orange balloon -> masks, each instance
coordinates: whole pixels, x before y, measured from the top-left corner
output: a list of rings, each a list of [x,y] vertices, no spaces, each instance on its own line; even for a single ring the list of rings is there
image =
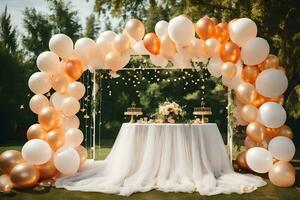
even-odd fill
[[[249,136],[247,136],[244,141],[244,145],[246,148],[247,149],[248,149],[258,146],[256,142],[252,140]]]
[[[42,109],[41,113],[38,116],[38,120],[41,126],[44,130],[49,131],[55,128],[59,121],[59,112],[55,109],[52,107],[47,107],[43,109]]]
[[[268,173],[270,181],[275,185],[281,187],[290,187],[294,185],[296,178],[296,171],[294,167],[289,162],[283,161],[279,161],[275,163],[272,168]]]
[[[285,68],[281,66],[277,66],[276,69],[281,70],[285,73],[286,73],[286,72]]]
[[[250,139],[258,143],[263,141],[265,137],[265,133],[266,131],[264,127],[260,124],[256,122],[252,122],[249,124],[248,125],[246,129],[247,137],[248,135]]]
[[[280,129],[278,133],[279,136],[283,136],[287,137],[291,139],[293,139],[293,135],[294,135],[292,130],[289,126],[285,125],[283,125]]]
[[[58,129],[55,129],[47,133],[46,140],[46,141],[51,147],[53,151],[57,151],[56,150],[64,145],[64,132],[63,134],[62,130]]]
[[[78,153],[80,157],[80,165],[82,165],[86,160],[88,156],[88,154],[87,149],[80,145],[81,146],[76,147],[75,149]]]
[[[40,124],[35,124],[31,125],[27,131],[27,138],[28,140],[35,139],[42,139],[42,141],[45,137],[47,133],[41,126]]]
[[[264,97],[266,102],[275,102],[280,104],[281,105],[285,104],[284,103],[284,95],[281,95],[281,96],[273,98]]]
[[[158,55],[160,51],[160,41],[158,36],[154,33],[149,33],[145,35],[143,41],[145,47],[151,54]]]
[[[64,93],[67,89],[68,85],[70,82],[70,80],[66,74],[62,72],[52,75],[51,80],[52,88],[56,91],[60,93]]]
[[[277,136],[278,136],[279,130],[280,132],[281,127],[279,128],[269,128],[267,127],[265,128],[267,137],[271,139]]]
[[[230,62],[224,62],[226,63],[222,64],[221,68],[222,76],[225,78],[229,79],[233,79],[235,76],[237,72],[237,68],[236,65]]]
[[[78,80],[81,76],[83,72],[83,68],[81,62],[78,60],[70,60],[66,62],[64,68],[65,73],[67,74],[70,79],[74,80]]]
[[[24,189],[31,188],[36,185],[39,179],[39,172],[35,167],[35,166],[29,163],[22,163],[17,165],[11,170],[10,177],[12,182],[15,188],[20,189]]]
[[[221,45],[220,54],[221,59],[225,62],[229,62],[236,63],[240,58],[240,48],[234,43],[230,41],[229,41]]]
[[[0,168],[5,174],[9,174],[14,167],[18,164],[25,162],[22,156],[21,152],[14,150],[6,150],[8,151],[4,151],[0,156]]]
[[[264,69],[277,68],[279,65],[279,58],[277,56],[270,54],[268,56],[262,63],[258,64],[258,68],[260,69],[260,71],[266,70]]]
[[[218,24],[218,20],[214,17],[211,17],[210,20],[215,24],[213,25],[217,25]]]
[[[260,107],[263,103],[267,102],[266,101],[265,97],[261,96],[258,92],[257,95],[254,101],[251,102],[251,104],[257,107]]]
[[[237,163],[241,169],[248,170],[249,168],[249,167],[246,160],[246,155],[247,151],[244,151],[242,152],[238,155],[236,159]]]
[[[141,40],[143,37],[145,33],[145,29],[144,25],[140,20],[136,19],[132,19],[128,21],[125,26],[125,30],[128,35],[135,40]]]
[[[202,17],[204,18],[199,19],[195,25],[196,32],[199,37],[200,38],[204,40],[205,40],[214,36],[215,34],[215,26],[214,21],[207,17]]]
[[[228,41],[229,39],[229,35],[228,24],[226,23],[218,23],[220,24],[216,25],[215,30],[215,38],[222,44]]]
[[[256,79],[260,72],[258,68],[256,66],[252,66],[248,65],[249,66],[245,66],[242,71],[242,79],[246,82],[253,84],[255,83]]]
[[[241,102],[245,104],[249,104],[255,101],[257,94],[255,87],[251,84],[247,83],[240,83],[237,88],[236,91],[236,96],[240,102]]]
[[[160,41],[161,43],[161,51],[164,56],[169,59],[171,59],[176,52],[176,47],[175,43],[171,40],[167,34],[163,36],[162,36]]]
[[[36,168],[39,172],[40,176],[39,180],[41,181],[42,180],[49,179],[53,177],[57,174],[57,171],[52,160],[51,160],[47,162],[46,163],[41,165],[37,165],[35,166]]]

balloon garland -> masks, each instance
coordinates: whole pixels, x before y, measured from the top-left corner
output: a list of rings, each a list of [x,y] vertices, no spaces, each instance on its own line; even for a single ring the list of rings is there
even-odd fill
[[[295,181],[295,168],[288,162],[294,157],[295,147],[292,141],[293,133],[291,129],[284,124],[286,120],[286,112],[282,106],[284,100],[283,93],[287,88],[288,82],[284,68],[280,65],[277,57],[269,53],[270,48],[266,40],[257,36],[257,26],[251,19],[245,18],[235,19],[227,23],[217,23],[216,18],[203,17],[194,24],[186,15],[180,15],[170,20],[170,22],[160,21],[155,25],[155,33],[146,33],[143,23],[137,19],[132,19],[127,22],[124,31],[120,34],[110,31],[103,32],[96,41],[89,38],[82,38],[76,41],[74,46],[72,40],[65,34],[55,34],[49,41],[49,51],[45,51],[39,55],[36,62],[39,72],[35,72],[29,79],[28,84],[30,89],[34,94],[29,103],[30,108],[38,117],[38,122],[29,127],[27,134],[28,141],[23,147],[21,152],[11,150],[3,152],[0,157],[0,167],[5,174],[0,177],[0,190],[9,191],[12,187],[20,189],[33,187],[40,181],[62,175],[73,175],[83,166],[87,157],[87,150],[80,145],[83,140],[83,134],[79,128],[79,120],[76,114],[80,109],[79,100],[83,97],[86,90],[84,85],[77,81],[87,69],[93,72],[98,69],[110,69],[112,76],[128,64],[131,55],[145,55],[150,56],[150,61],[154,66],[165,67],[170,61],[176,68],[186,68],[191,66],[191,62],[200,62],[207,63],[208,71],[215,77],[222,77],[223,84],[235,92],[237,105],[236,122],[241,125],[247,125],[245,145],[248,150],[239,154],[235,167],[252,170],[258,173],[269,173],[270,180],[274,184],[281,187],[291,187]],[[52,87],[53,92],[49,100],[44,94],[49,92]]]

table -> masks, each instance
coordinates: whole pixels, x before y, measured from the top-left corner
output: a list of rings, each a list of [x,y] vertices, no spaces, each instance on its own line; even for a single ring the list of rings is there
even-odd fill
[[[117,138],[110,153],[105,160],[93,162],[90,165],[73,176],[60,178],[56,182],[57,187],[72,190],[109,193],[127,196],[135,192],[145,192],[154,189],[160,190],[166,192],[198,192],[202,195],[213,195],[223,193],[240,193],[252,192],[257,188],[266,184],[261,178],[253,175],[242,175],[233,171],[220,133],[216,124],[212,123],[208,124],[138,124],[124,123],[121,128]]]

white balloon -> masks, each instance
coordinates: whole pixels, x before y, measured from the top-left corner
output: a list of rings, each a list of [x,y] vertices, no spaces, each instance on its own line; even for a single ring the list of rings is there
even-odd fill
[[[121,68],[123,68],[129,63],[131,56],[129,52],[127,53],[122,56],[121,57]]]
[[[55,108],[58,110],[61,110],[62,103],[63,101],[66,97],[66,95],[56,92],[52,94],[50,98],[50,102],[53,106]]]
[[[210,38],[206,40],[205,43],[205,49],[208,56],[209,54],[209,57],[215,56],[219,56],[220,49],[220,45],[221,46],[219,41],[214,38]]]
[[[186,68],[190,68],[191,66],[190,59],[189,59],[185,57],[181,54],[179,53],[175,53],[173,56],[172,60],[173,66],[183,69]]]
[[[261,72],[258,76],[255,83],[256,89],[262,96],[273,98],[277,97],[283,94],[287,88],[288,86],[288,80],[285,74],[282,70],[274,69],[266,69]]]
[[[171,40],[172,40],[179,46],[188,46],[191,41],[191,40],[195,38],[195,28],[193,22],[186,17],[181,15],[174,18],[169,22],[168,30],[168,34]]]
[[[25,160],[33,164],[39,165],[47,162],[51,159],[52,153],[52,151],[50,145],[46,142],[40,139],[33,139],[26,142],[22,148],[22,155]]]
[[[49,102],[49,101],[47,97],[41,94],[36,94],[38,95],[35,95],[30,99],[29,106],[32,112],[36,113],[34,114],[39,114],[43,108],[48,107],[50,103]]]
[[[133,55],[150,55],[151,53],[146,49],[142,40],[137,42],[133,45],[133,51],[134,49]]]
[[[248,40],[242,47],[241,52],[241,58],[246,65],[255,65],[259,64],[265,60],[269,54],[270,48],[268,43],[267,40],[266,40],[262,38],[259,37]]]
[[[86,89],[84,85],[80,82],[79,81],[75,81],[71,83],[68,86],[67,90],[69,95],[75,97],[76,99],[80,99],[84,96]]]
[[[240,18],[233,22],[230,26],[230,37],[233,42],[240,46],[244,45],[247,41],[256,37],[257,33],[257,27],[255,23],[255,22],[248,18]]]
[[[166,34],[168,33],[168,27],[169,23],[166,21],[162,20],[158,22],[157,22],[155,26],[155,33],[160,37],[161,37]]]
[[[159,54],[160,55],[152,55],[151,53],[150,58],[150,60],[152,64],[159,67],[163,67],[167,66],[168,62],[168,60],[166,58]]]
[[[78,129],[72,128],[68,130],[67,131],[65,134],[65,141],[67,146],[75,147],[79,146],[82,142],[84,138],[82,131]]]
[[[31,91],[36,94],[44,94],[48,92],[51,88],[51,85],[49,77],[47,73],[45,72],[34,72],[36,73],[32,74],[30,78],[29,77],[28,85]]]
[[[55,155],[54,156],[54,164],[57,170],[63,174],[64,175],[71,175],[75,174],[78,170],[80,165],[80,157],[76,150],[74,148],[70,147],[64,147],[60,149],[59,149]]]
[[[277,136],[270,141],[268,145],[268,149],[276,159],[284,161],[291,161],[295,154],[295,146],[291,139],[287,138],[289,137],[281,136]]]
[[[211,58],[207,66],[207,68],[210,74],[213,76],[218,78],[219,77],[222,75],[221,71],[221,67],[223,63],[222,59],[218,56],[215,56]]]
[[[72,116],[76,114],[78,111],[79,113],[80,108],[80,104],[78,100],[76,98],[72,97],[65,97],[61,105],[61,109],[64,115],[67,116]]]
[[[272,168],[273,162],[273,158],[271,152],[263,148],[259,147],[253,147],[248,150],[246,156],[246,160],[249,167],[254,171],[258,173],[266,173]]]
[[[43,52],[38,56],[36,61],[37,67],[38,67],[40,71],[49,72],[55,72],[59,70],[60,70],[60,61],[58,56],[54,53],[49,51],[44,51],[46,52]]]
[[[54,34],[49,41],[49,49],[57,55],[63,59],[67,59],[71,57],[73,52],[73,42],[71,39],[71,38],[64,34]]]
[[[285,124],[286,118],[286,112],[283,107],[279,104],[274,102],[267,102],[260,106],[259,111],[259,119],[262,124],[267,127],[272,128],[278,128]]]
[[[75,44],[75,49],[76,51],[79,55],[81,57],[88,61],[89,60],[92,58],[97,51],[97,47],[95,41],[89,38],[81,38],[77,40]]]
[[[78,117],[76,115],[72,115],[74,116],[65,117],[64,116],[62,120],[64,129],[67,130],[73,128],[78,129],[80,125],[80,121]]]

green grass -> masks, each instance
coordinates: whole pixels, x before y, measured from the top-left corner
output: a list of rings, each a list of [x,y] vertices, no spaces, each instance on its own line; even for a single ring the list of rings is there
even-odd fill
[[[61,200],[128,200],[162,200],[160,199],[169,200],[189,200],[193,199],[198,200],[296,200],[300,199],[300,190],[293,188],[281,188],[273,186],[267,179],[268,185],[257,190],[249,194],[238,195],[238,194],[223,195],[209,196],[202,196],[198,193],[166,193],[154,190],[149,192],[143,193],[136,193],[128,197],[98,193],[89,193],[69,191],[62,189],[50,188],[49,190],[41,192],[36,192],[32,190],[19,190],[10,195],[0,195],[0,200],[56,200],[54,199]],[[101,149],[97,148],[97,159],[104,159],[110,151],[109,147],[105,146],[105,147]],[[0,146],[0,153],[4,151],[9,149],[13,149],[20,150],[22,146]]]

